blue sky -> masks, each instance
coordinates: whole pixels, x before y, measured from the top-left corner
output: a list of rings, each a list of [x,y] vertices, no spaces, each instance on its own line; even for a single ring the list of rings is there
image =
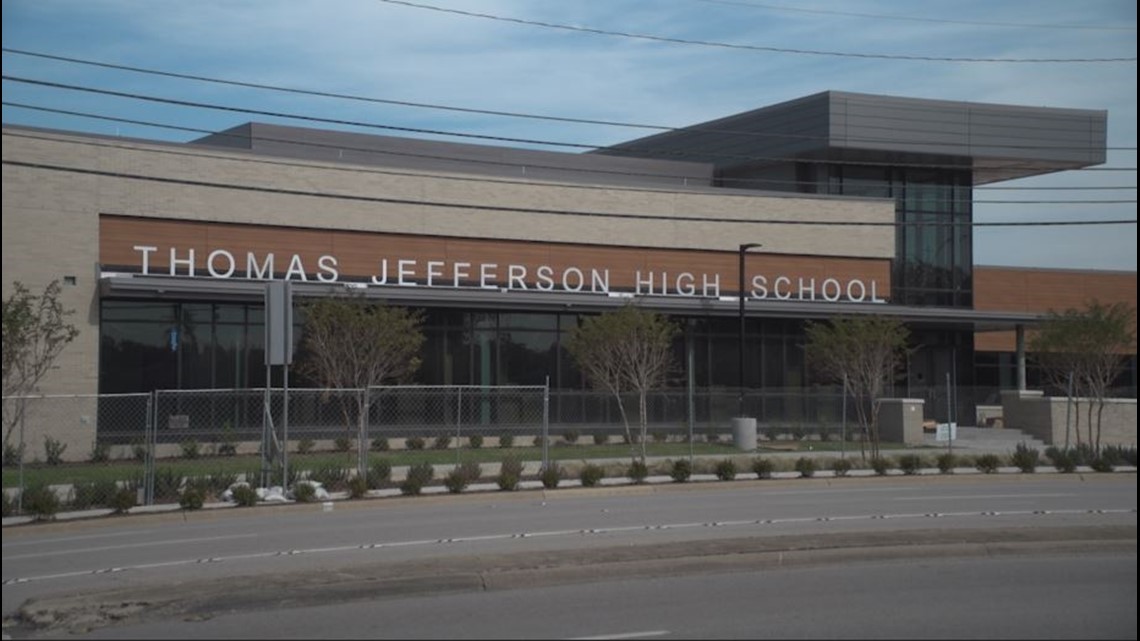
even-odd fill
[[[506,18],[674,39],[847,54],[822,55],[678,43],[550,28],[432,10],[381,0],[103,0],[6,0],[2,3],[4,48],[214,78],[403,101],[489,110],[680,127],[823,91],[836,90],[939,99],[1108,110],[1108,147],[1107,171],[1078,171],[1011,182],[974,192],[977,201],[1017,201],[1013,204],[977,204],[978,222],[1136,219],[1136,8],[1132,1],[968,0],[930,2],[705,0],[422,0],[421,4]],[[507,117],[304,96],[106,69],[4,52],[4,75],[167,98],[397,126],[594,145],[611,144],[653,133],[637,129]],[[975,229],[976,264],[1136,270],[1136,225]],[[4,101],[215,131],[253,120],[312,126],[332,126],[69,91],[4,80]],[[3,122],[180,142],[198,136],[187,132],[41,112],[5,105]],[[897,59],[904,56],[933,58],[1048,59],[1128,58],[1127,62],[967,62]],[[1123,200],[1115,204],[1039,204],[1043,201]]]

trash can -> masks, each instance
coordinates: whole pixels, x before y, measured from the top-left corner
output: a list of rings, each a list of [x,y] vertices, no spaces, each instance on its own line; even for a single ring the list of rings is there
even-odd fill
[[[757,446],[757,438],[756,419],[747,417],[738,417],[732,419],[732,423],[733,441],[736,448],[745,451],[754,451]]]

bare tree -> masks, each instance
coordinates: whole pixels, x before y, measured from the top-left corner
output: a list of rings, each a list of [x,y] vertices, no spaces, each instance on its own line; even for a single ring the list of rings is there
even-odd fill
[[[879,400],[892,386],[897,373],[907,354],[909,332],[901,321],[893,318],[873,316],[837,317],[825,323],[809,322],[806,327],[806,355],[813,372],[825,379],[835,381],[847,380],[847,385],[856,399],[857,416],[863,433],[869,437],[872,457],[879,457]]]
[[[419,352],[424,340],[422,329],[422,314],[402,308],[372,303],[359,296],[333,296],[312,301],[303,306],[305,319],[302,345],[305,355],[298,368],[317,384],[327,389],[362,391],[355,398],[355,417],[350,416],[346,405],[342,406],[346,414],[346,427],[351,431],[354,417],[360,437],[364,438],[370,402],[367,388],[391,381],[401,382],[409,379],[420,366]]]
[[[636,444],[640,444],[640,458],[645,462],[648,425],[647,395],[651,390],[661,387],[673,365],[671,344],[679,329],[664,316],[627,304],[619,310],[587,318],[570,335],[567,348],[593,387],[610,393],[615,397],[631,449],[631,457],[637,459]],[[634,438],[624,404],[623,394],[638,393],[639,437]]]
[[[61,287],[59,281],[53,281],[45,287],[42,294],[34,294],[20,282],[14,282],[12,292],[3,302],[2,352],[3,394],[4,398],[26,395],[34,392],[41,380],[53,367],[60,353],[80,333],[77,328],[65,321],[74,311],[65,309],[60,301]],[[23,403],[17,403],[10,409],[6,399],[4,411],[5,447],[9,445],[11,436],[20,419]]]
[[[1083,310],[1069,309],[1062,313],[1053,312],[1031,339],[1030,348],[1048,378],[1054,383],[1072,378],[1074,396],[1088,398],[1086,424],[1088,445],[1099,453],[1103,410],[1112,384],[1124,367],[1126,354],[1135,349],[1135,310],[1123,302],[1105,305],[1094,300],[1089,302]],[[1077,441],[1081,443],[1078,410]]]

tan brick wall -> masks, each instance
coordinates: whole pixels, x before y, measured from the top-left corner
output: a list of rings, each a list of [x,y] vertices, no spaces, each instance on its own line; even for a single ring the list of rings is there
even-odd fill
[[[1061,312],[1071,308],[1080,309],[1093,299],[1103,303],[1123,302],[1135,309],[1137,304],[1137,272],[1082,270],[1034,269],[1003,267],[979,266],[974,269],[975,309],[989,311],[1030,312]],[[983,332],[975,335],[975,350],[1015,352],[1016,340],[1014,332]]]

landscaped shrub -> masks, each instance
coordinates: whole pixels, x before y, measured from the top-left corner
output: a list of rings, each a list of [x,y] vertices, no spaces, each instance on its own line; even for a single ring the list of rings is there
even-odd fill
[[[799,473],[802,478],[809,478],[813,476],[815,472],[815,463],[813,459],[806,457],[801,457],[795,461],[795,471]]]
[[[507,433],[502,433],[499,437],[499,448],[509,448],[513,446],[514,438],[513,434]]]
[[[160,502],[175,501],[178,499],[183,482],[183,476],[170,467],[164,467],[162,468],[157,468],[154,473],[154,496],[155,500]]]
[[[771,478],[775,468],[775,464],[772,460],[758,457],[752,460],[751,467],[752,471],[756,474],[758,479],[767,479]]]
[[[849,459],[843,458],[838,458],[833,460],[831,466],[835,476],[840,477],[846,476],[852,468],[854,466]]]
[[[641,460],[633,460],[627,468],[626,476],[635,484],[642,484],[648,476],[649,472],[647,464]]]
[[[501,462],[499,475],[496,480],[498,485],[501,490],[510,491],[516,490],[521,479],[523,471],[523,465],[520,459],[513,456],[507,456]]]
[[[924,465],[922,458],[916,454],[906,454],[899,456],[898,462],[900,470],[906,475],[916,475]]]
[[[1120,445],[1110,445],[1102,448],[1102,454],[1107,458],[1115,465],[1125,464],[1133,467],[1137,467],[1137,447],[1127,447]]]
[[[567,443],[573,445],[578,441],[580,435],[578,431],[574,429],[569,429],[562,433],[563,440]]]
[[[440,435],[434,438],[433,449],[440,450],[446,450],[450,448],[451,438],[449,435]]]
[[[468,439],[468,443],[470,448],[475,449],[479,449],[482,447],[484,439],[482,435],[478,434],[472,434]]]
[[[594,433],[592,436],[595,445],[603,445],[608,443],[608,435],[604,433]]]
[[[350,471],[338,464],[325,464],[310,471],[308,478],[314,481],[321,483],[323,487],[330,491],[339,491],[347,488],[350,477]]]
[[[310,438],[302,438],[297,443],[297,453],[303,455],[311,453],[315,446],[315,441]]]
[[[23,512],[32,515],[38,520],[52,520],[61,508],[61,501],[55,490],[44,484],[34,484],[25,489],[21,498]]]
[[[180,446],[183,458],[191,460],[198,459],[201,454],[201,448],[199,443],[194,438],[180,443]]]
[[[181,492],[179,499],[179,506],[184,510],[198,510],[203,508],[205,500],[202,491],[196,487],[188,487]]]
[[[599,484],[605,475],[605,470],[601,466],[592,463],[584,465],[581,470],[579,476],[582,486],[587,487],[593,487]]]
[[[540,479],[544,488],[551,489],[557,488],[561,481],[565,473],[561,466],[557,463],[553,463],[543,468],[540,473]]]
[[[382,458],[371,461],[367,471],[366,478],[369,489],[380,489],[386,486],[390,482],[391,478],[392,466],[389,460]]]
[[[44,442],[45,460],[48,465],[60,465],[63,461],[63,454],[67,448],[67,445],[58,440],[51,437],[45,437]]]
[[[369,488],[367,476],[355,475],[348,480],[347,485],[349,497],[352,499],[358,499],[366,496]]]
[[[737,470],[735,462],[731,459],[723,459],[716,464],[715,470],[715,474],[720,481],[730,481],[735,479]]]
[[[957,462],[957,458],[953,453],[946,452],[938,455],[936,463],[941,474],[951,474],[956,466]]]
[[[119,488],[110,496],[108,505],[113,509],[115,514],[126,514],[137,505],[138,496],[135,489],[125,488]]]
[[[995,473],[1000,466],[1002,460],[995,454],[983,454],[978,456],[974,466],[980,471],[987,474]]]
[[[713,444],[718,443],[720,439],[720,435],[715,432],[711,432],[705,435],[705,439],[707,443]]]
[[[1070,451],[1061,449],[1055,447],[1051,447],[1046,450],[1046,455],[1052,462],[1057,471],[1063,473],[1073,473],[1077,465],[1075,459]]]
[[[88,461],[91,463],[104,463],[110,460],[110,444],[96,442],[92,444],[92,450],[89,456]]]
[[[3,453],[3,467],[18,466],[23,457],[23,453],[25,449],[24,445],[17,445],[10,443],[5,443]]]
[[[532,443],[534,447],[543,447],[546,443],[546,439],[541,435],[536,435],[533,439]]]
[[[1114,470],[1114,465],[1109,459],[1103,456],[1097,456],[1089,464],[1093,471],[1104,473],[1111,472]]]
[[[100,481],[78,482],[73,485],[70,503],[71,509],[84,510],[109,505],[112,496],[118,489],[117,483],[112,480],[102,480]]]
[[[353,439],[345,436],[334,438],[334,450],[337,452],[347,452],[352,449]]]
[[[421,494],[423,487],[429,483],[434,479],[434,469],[429,463],[423,462],[410,466],[405,480],[401,483],[400,488],[401,492],[406,495],[417,495]]]
[[[881,476],[886,475],[893,466],[893,461],[888,457],[873,457],[870,462],[872,469],[876,474]]]
[[[444,487],[451,493],[457,494],[462,492],[469,484],[469,479],[460,469],[454,468],[446,474],[443,480]]]
[[[376,452],[386,452],[390,450],[390,444],[387,437],[379,436],[373,438],[370,443],[370,450]]]
[[[680,459],[673,462],[670,475],[674,482],[682,483],[688,481],[692,473],[692,463],[687,459]]]
[[[309,482],[301,482],[293,485],[293,499],[298,502],[307,503],[315,501],[317,493],[315,484]]]
[[[240,507],[250,507],[256,505],[259,499],[256,490],[248,484],[240,484],[232,487],[232,497],[235,504]]]
[[[667,441],[669,436],[668,432],[659,430],[652,432],[651,436],[654,442],[659,444]]]
[[[1034,473],[1039,462],[1040,454],[1036,449],[1028,447],[1025,443],[1018,443],[1011,457],[1011,462],[1024,473]]]

